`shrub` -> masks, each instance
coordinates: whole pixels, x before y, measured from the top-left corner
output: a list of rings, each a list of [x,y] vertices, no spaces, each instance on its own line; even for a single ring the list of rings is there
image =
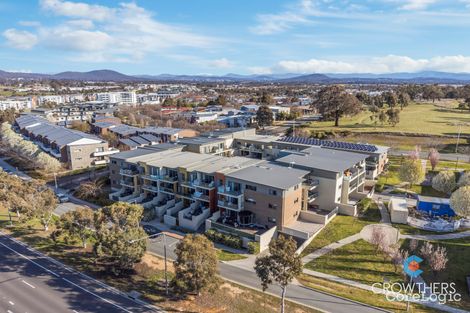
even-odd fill
[[[382,192],[384,188],[384,184],[382,183],[377,183],[375,186],[375,191],[378,192]]]
[[[154,220],[156,218],[156,214],[155,210],[151,209],[153,210],[144,210],[142,218],[142,221],[147,222]]]
[[[250,242],[249,242],[247,246],[248,248],[248,252],[251,254],[259,254],[260,252],[260,244],[258,242],[252,241]]]
[[[358,202],[357,206],[360,211],[360,212],[364,212],[368,210],[372,202],[372,199],[368,198],[364,198]]]
[[[242,239],[236,236],[228,234],[225,234],[212,229],[209,229],[205,234],[208,239],[214,242],[222,244],[235,249],[241,249],[242,247]]]

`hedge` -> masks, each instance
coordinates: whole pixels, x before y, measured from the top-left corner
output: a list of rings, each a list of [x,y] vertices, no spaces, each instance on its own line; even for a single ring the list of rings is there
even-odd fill
[[[250,241],[247,245],[248,251],[250,254],[259,254],[260,252],[260,245],[259,243],[254,241]]]
[[[222,244],[235,249],[241,249],[242,247],[242,239],[236,236],[219,232],[215,230],[211,229],[210,229],[205,232],[206,237],[212,241],[218,243]]]

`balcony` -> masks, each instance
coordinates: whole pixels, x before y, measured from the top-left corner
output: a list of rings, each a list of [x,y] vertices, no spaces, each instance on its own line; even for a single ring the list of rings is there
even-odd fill
[[[308,192],[308,203],[310,203],[316,200],[317,197],[318,199],[319,193],[317,192]]]
[[[212,182],[205,182],[198,180],[195,180],[191,181],[185,181],[181,183],[182,186],[189,187],[193,187],[191,188],[197,187],[199,188],[211,190],[215,188],[215,184],[212,180]]]
[[[109,148],[108,150],[95,152],[93,154],[94,157],[106,156],[121,152],[119,151],[121,150],[114,148]]]
[[[142,189],[148,191],[152,192],[157,193],[159,190],[158,186],[151,185],[147,184],[144,184],[142,187]]]
[[[218,194],[226,196],[241,198],[243,194],[242,194],[241,190],[234,190],[231,188],[227,186],[219,186],[217,190]]]
[[[93,165],[103,165],[109,163],[109,160],[95,160],[94,162],[93,160]]]
[[[158,180],[164,182],[173,184],[177,182],[177,177],[169,176],[165,175],[167,176],[160,176]]]
[[[156,182],[160,180],[161,176],[157,175],[142,175],[142,178],[147,180],[154,181]]]
[[[121,180],[120,183],[121,186],[125,186],[127,187],[134,188],[135,186],[133,181]]]
[[[200,192],[196,192],[192,194],[192,198],[196,200],[200,200],[205,202],[209,202],[209,196],[204,194]]]
[[[159,191],[165,193],[173,195],[175,194],[175,192],[173,188],[166,187],[164,186],[160,186],[159,189]]]
[[[229,201],[222,200],[218,200],[217,204],[219,208],[222,208],[230,210],[239,212],[243,210],[243,206],[242,202],[240,202],[237,204],[233,203]]]
[[[304,186],[310,191],[315,189],[320,183],[321,182],[317,179],[309,179],[304,182]]]
[[[120,172],[121,175],[133,177],[138,175],[139,174],[137,170],[125,169],[121,169]]]

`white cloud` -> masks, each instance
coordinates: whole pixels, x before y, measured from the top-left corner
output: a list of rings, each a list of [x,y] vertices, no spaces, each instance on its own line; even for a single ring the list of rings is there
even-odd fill
[[[272,69],[268,67],[263,67],[256,66],[252,67],[249,67],[248,70],[251,74],[262,75],[268,74],[272,74]]]
[[[7,41],[7,44],[12,47],[23,50],[27,50],[30,49],[37,44],[38,40],[37,36],[31,32],[14,29],[8,29],[3,32],[3,35]]]
[[[36,21],[19,21],[18,24],[22,26],[29,27],[38,27],[42,24],[40,22]]]
[[[258,24],[250,29],[253,33],[261,35],[267,35],[281,32],[285,31],[289,29],[295,25],[309,23],[308,16],[313,13],[314,9],[314,4],[312,0],[302,0],[298,5],[289,10],[275,14],[261,14],[257,15],[257,20]]]
[[[289,60],[281,61],[269,69],[272,72],[309,73],[384,73],[409,72],[430,71],[465,72],[470,72],[470,56],[464,56],[460,55],[452,56],[438,56],[426,59],[415,59],[405,56],[388,55],[383,57],[376,57],[369,59],[363,58],[349,61],[314,59],[303,61],[295,61]]]
[[[209,66],[210,65],[213,67],[222,69],[226,69],[234,67],[234,66],[232,62],[225,58],[221,58],[209,62]]]
[[[57,0],[41,0],[40,3],[42,9],[50,12],[56,15],[60,16],[91,19],[101,21],[112,18],[114,13],[114,9],[99,5],[92,5],[85,3],[67,1]]]
[[[151,13],[133,2],[127,3],[121,3],[117,6],[113,7],[61,0],[40,0],[42,10],[64,18],[55,24],[44,26],[38,25],[33,32],[11,29],[4,33],[5,37],[12,46],[24,49],[30,48],[36,44],[50,48],[70,52],[67,58],[71,60],[99,62],[138,62],[151,53],[161,55],[170,54],[170,49],[181,48],[187,48],[206,49],[213,48],[218,40],[214,38],[196,33],[190,29],[157,21]],[[228,66],[228,60],[220,60],[213,65]],[[15,33],[16,41],[11,38]]]
[[[427,8],[430,4],[431,5],[438,1],[436,0],[407,0],[405,4],[400,7],[401,9],[408,10],[423,10]]]

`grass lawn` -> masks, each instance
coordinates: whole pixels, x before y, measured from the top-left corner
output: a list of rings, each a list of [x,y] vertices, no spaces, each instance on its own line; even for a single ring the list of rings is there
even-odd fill
[[[217,254],[219,261],[231,261],[244,259],[248,258],[246,256],[231,252],[226,250],[218,249],[217,252]]]
[[[361,231],[364,226],[380,222],[380,212],[376,203],[372,202],[370,207],[363,216],[357,217],[338,215],[315,237],[307,248],[302,252],[302,256],[308,255],[314,251],[347,237],[351,236]]]
[[[325,273],[371,285],[377,282],[382,282],[386,279],[391,282],[402,281],[403,277],[400,272],[395,272],[394,267],[387,256],[386,260],[381,253],[376,251],[375,246],[361,239],[337,249],[311,262],[307,263],[305,267],[309,269]]]
[[[406,303],[398,302],[388,302],[385,297],[366,290],[350,287],[350,286],[311,276],[303,274],[298,279],[301,284],[313,289],[338,295],[342,297],[361,302],[393,312],[406,312]],[[419,305],[411,304],[410,308],[411,308],[410,312],[421,313],[442,312],[437,310],[436,310]]]
[[[408,133],[435,135],[451,134],[456,136],[459,128],[453,123],[470,123],[470,117],[468,113],[436,106],[431,103],[414,103],[403,109],[400,114],[400,123],[394,127],[389,125],[374,125],[370,118],[371,113],[367,111],[352,117],[345,117],[340,120],[340,127],[335,127],[333,121],[314,122],[310,123],[310,129],[316,131],[333,131],[338,132],[342,131],[361,132],[385,132]],[[470,133],[470,125],[462,126],[462,133]]]

